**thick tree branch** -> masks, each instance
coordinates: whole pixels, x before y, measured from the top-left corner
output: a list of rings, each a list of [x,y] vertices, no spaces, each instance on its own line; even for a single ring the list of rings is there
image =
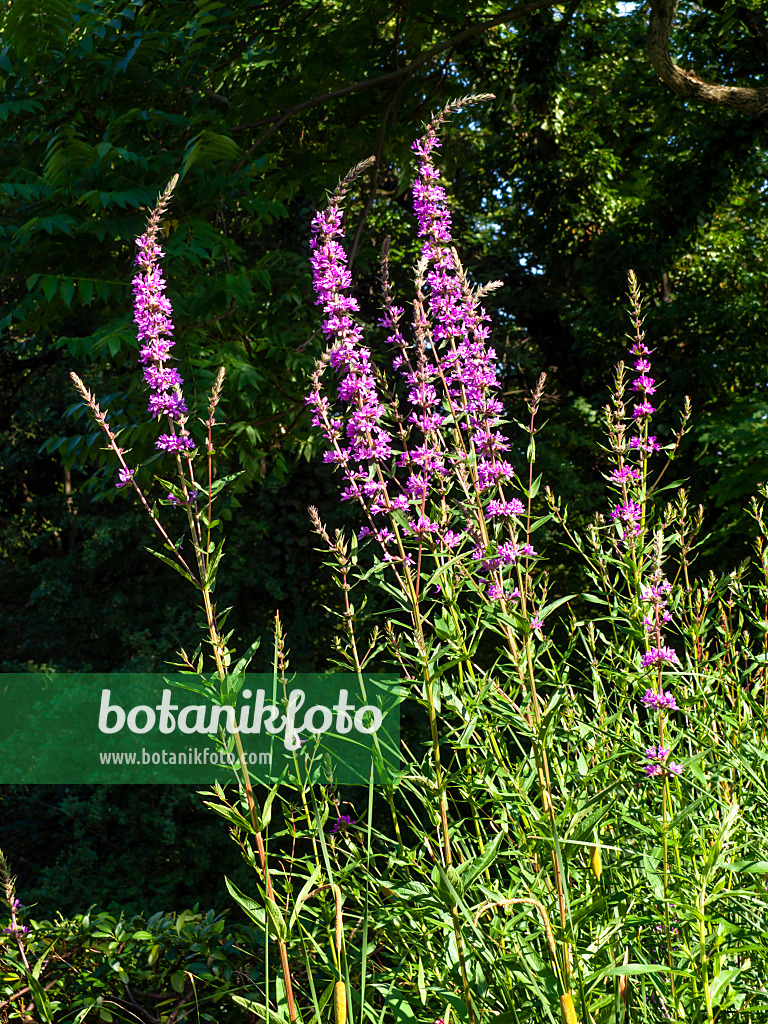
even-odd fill
[[[664,84],[679,96],[729,108],[754,116],[765,113],[768,108],[768,88],[754,88],[717,85],[703,81],[695,73],[682,69],[672,61],[669,51],[669,40],[671,28],[677,8],[677,0],[650,0],[650,15],[647,39],[647,47],[651,63]]]

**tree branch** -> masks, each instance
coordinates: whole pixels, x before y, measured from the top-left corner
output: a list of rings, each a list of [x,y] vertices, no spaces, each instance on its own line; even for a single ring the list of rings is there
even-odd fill
[[[694,73],[681,68],[672,61],[669,51],[669,40],[671,28],[677,8],[677,0],[650,0],[650,15],[647,38],[647,48],[651,63],[663,83],[679,96],[733,109],[752,116],[758,116],[768,111],[768,88],[759,88],[723,86],[705,82]]]
[[[494,27],[511,22],[541,9],[554,6],[559,0],[532,0],[514,9],[507,10],[484,22],[470,26],[448,40],[438,44],[426,51],[402,68],[322,94],[301,102],[283,111],[256,121],[234,126],[232,132],[271,125],[246,152],[241,162],[254,151],[275,131],[293,115],[303,110],[355,92],[384,85],[409,76],[420,66],[442,52],[455,47],[475,35],[480,34]]]

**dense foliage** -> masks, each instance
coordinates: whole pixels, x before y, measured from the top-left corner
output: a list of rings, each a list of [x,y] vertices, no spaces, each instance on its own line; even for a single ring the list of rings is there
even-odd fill
[[[7,1021],[29,1019],[28,1010],[34,1010],[44,1022],[60,1019],[113,1021],[142,1020],[210,1021],[219,1024],[238,1024],[255,1019],[236,1007],[233,999],[263,976],[253,951],[262,944],[258,930],[248,926],[230,927],[224,917],[192,908],[177,914],[131,915],[83,912],[68,919],[59,914],[54,921],[30,917],[26,951],[39,968],[35,977],[25,979],[23,961],[7,934],[0,941],[0,1007]]]
[[[179,593],[139,551],[134,514],[123,500],[113,505],[113,473],[66,380],[72,368],[100,392],[135,452],[150,453],[141,382],[132,372],[137,344],[128,305],[133,245],[146,206],[175,171],[182,176],[166,243],[185,370],[196,398],[203,395],[220,363],[228,369],[221,471],[243,471],[233,493],[231,550],[241,562],[237,628],[242,637],[263,631],[278,604],[293,635],[298,668],[323,660],[311,637],[324,630],[302,598],[317,573],[302,530],[304,507],[321,501],[326,484],[303,461],[313,451],[303,404],[309,370],[324,345],[312,313],[306,259],[310,215],[330,183],[370,152],[378,157],[352,210],[354,258],[364,302],[378,293],[374,256],[388,232],[401,281],[414,257],[410,228],[408,144],[429,107],[472,86],[498,96],[486,121],[461,118],[452,129],[447,172],[457,183],[456,235],[473,276],[501,279],[494,341],[505,362],[505,399],[512,416],[541,370],[550,370],[553,446],[544,468],[583,515],[597,507],[601,479],[592,441],[604,400],[604,372],[621,350],[624,274],[632,266],[655,303],[648,327],[664,355],[672,398],[692,393],[698,424],[679,465],[712,528],[706,556],[711,565],[740,552],[745,497],[767,468],[760,439],[765,413],[761,200],[763,185],[762,119],[679,100],[660,84],[644,55],[644,9],[600,3],[511,8],[495,3],[323,4],[128,3],[15,0],[2,11],[0,183],[3,473],[2,534],[7,667],[114,668],[158,666],[195,627],[184,616]],[[719,14],[682,5],[673,41],[680,59],[724,82],[747,83],[762,59],[761,14],[727,6]],[[96,454],[102,469],[93,477],[78,469]]]
[[[576,526],[603,509],[606,456],[596,445],[610,368],[623,352],[626,271],[633,266],[652,302],[645,327],[668,382],[656,426],[664,444],[672,439],[683,394],[691,394],[697,415],[664,482],[688,478],[693,502],[704,504],[705,528],[696,571],[730,568],[750,551],[747,499],[768,469],[765,444],[764,191],[763,119],[679,100],[659,82],[644,54],[645,9],[602,2],[507,7],[495,2],[447,3],[264,3],[14,0],[0,11],[0,120],[0,369],[3,492],[0,498],[0,582],[5,639],[0,663],[5,670],[49,665],[63,670],[158,670],[182,643],[194,647],[200,630],[182,583],[146,555],[150,528],[114,486],[115,472],[67,379],[74,369],[98,392],[148,480],[153,450],[129,304],[134,240],[156,195],[174,173],[182,174],[165,244],[181,364],[199,416],[219,364],[228,370],[217,464],[222,475],[241,473],[229,490],[227,568],[218,597],[234,605],[235,644],[266,633],[276,606],[283,611],[295,670],[325,665],[335,621],[324,612],[331,588],[308,529],[306,507],[335,508],[335,485],[312,457],[317,450],[304,404],[310,372],[325,343],[313,311],[307,255],[311,215],[342,173],[372,152],[378,161],[352,195],[347,216],[363,320],[377,324],[377,250],[389,233],[396,286],[406,281],[418,253],[412,237],[410,142],[434,106],[472,88],[497,95],[483,119],[465,112],[447,129],[445,171],[455,194],[454,237],[474,280],[501,279],[504,286],[490,297],[507,416],[524,417],[526,396],[543,369],[551,376],[542,407],[551,422],[537,467],[568,503]],[[677,59],[722,82],[752,83],[765,61],[765,35],[759,10],[682,3],[674,36]],[[58,864],[76,872],[80,855],[98,860],[113,840],[103,829],[87,845],[88,806],[69,795],[76,839]],[[564,552],[550,566],[561,594],[582,588],[574,553]],[[56,868],[49,864],[42,877],[23,881],[35,895],[57,901]],[[753,708],[733,705],[735,746]],[[125,865],[115,862],[105,875],[104,903]],[[169,854],[169,878],[180,882],[185,858]],[[727,685],[755,667],[750,651]],[[4,794],[3,809],[18,814],[19,794]],[[159,828],[169,828],[173,809],[159,807]],[[514,440],[513,462],[524,458],[525,442]],[[10,853],[26,849],[17,828]],[[179,899],[171,883],[156,899]],[[716,833],[686,839],[703,847]],[[8,814],[0,846],[13,830]]]

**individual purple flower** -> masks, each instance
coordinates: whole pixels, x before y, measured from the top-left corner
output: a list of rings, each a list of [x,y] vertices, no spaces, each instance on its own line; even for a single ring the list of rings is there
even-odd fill
[[[177,391],[158,392],[150,396],[149,405],[149,411],[154,418],[159,418],[163,414],[176,421],[187,414],[188,411],[183,396]]]
[[[637,502],[630,500],[625,504],[619,503],[611,514],[610,518],[614,521],[623,521],[628,527],[627,532],[632,536],[636,536],[640,534],[641,530],[642,506]]]
[[[632,522],[639,519],[642,515],[642,507],[638,502],[630,501],[625,504],[618,504],[615,509],[611,514],[611,520],[621,519],[622,521]]]
[[[620,483],[623,481],[632,479],[633,480],[639,479],[641,474],[637,469],[628,466],[624,466],[620,469],[615,469],[611,475],[613,482]]]
[[[635,420],[643,416],[651,416],[657,409],[648,402],[642,402],[634,406],[632,415]]]
[[[503,598],[507,601],[513,601],[520,597],[520,592],[519,588],[503,591],[501,587],[495,583],[488,586],[486,592],[487,597],[491,600],[499,600]]]
[[[117,488],[122,488],[128,484],[134,476],[135,470],[122,466],[118,471],[118,482],[116,485]]]
[[[645,755],[647,759],[661,761],[666,759],[670,752],[669,749],[659,746],[652,746],[646,750]]]
[[[174,368],[166,367],[161,368],[157,366],[146,366],[143,373],[144,379],[150,386],[154,390],[160,390],[182,385],[183,381],[178,371]]]
[[[634,381],[632,385],[632,390],[642,390],[647,395],[651,395],[655,393],[656,389],[654,379],[646,376],[643,374]]]
[[[513,564],[521,550],[511,541],[507,541],[502,543],[498,547],[498,557],[502,564],[507,565]],[[496,560],[488,560],[491,561],[498,561]]]
[[[665,596],[672,588],[672,583],[662,578],[660,581],[644,586],[641,592],[641,600],[663,605],[665,601]]]
[[[428,517],[421,515],[416,521],[408,521],[408,528],[415,533],[421,535],[438,532],[440,528],[439,525],[431,522]]]
[[[456,547],[462,541],[463,534],[449,529],[442,534],[440,538],[442,544],[449,549]]]
[[[347,829],[349,827],[356,824],[356,820],[347,814],[338,816],[335,824],[331,830],[331,834],[344,833]]]

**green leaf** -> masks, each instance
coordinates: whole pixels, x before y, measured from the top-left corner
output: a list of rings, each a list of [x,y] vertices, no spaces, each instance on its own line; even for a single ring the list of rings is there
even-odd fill
[[[632,964],[607,969],[598,975],[602,978],[616,976],[630,976],[646,974],[674,974],[689,978],[693,976],[691,972],[673,968],[671,970],[668,965],[655,963],[653,964]]]
[[[251,822],[242,815],[233,807],[219,803],[206,801],[205,804],[214,812],[226,820],[235,827],[246,831],[251,834],[255,834]]]
[[[212,131],[208,129],[204,129],[190,141],[183,162],[180,176],[183,180],[190,169],[199,164],[208,164],[220,161],[233,161],[239,158],[241,151],[237,143],[229,137]]]
[[[273,928],[274,933],[284,942],[287,938],[288,932],[284,918],[276,903],[269,896],[265,896],[265,902],[266,910]]]
[[[205,578],[205,586],[208,590],[213,591],[218,567],[220,561],[223,553],[223,549],[225,538],[222,537],[208,561]]]
[[[149,547],[144,548],[155,556],[155,557],[180,573],[183,577],[194,585],[196,589],[200,589],[198,581],[188,573],[186,569],[177,562],[165,555]]]
[[[730,985],[741,972],[742,967],[737,967],[721,971],[712,981],[709,988],[711,1003],[713,1007],[719,1005],[724,995],[726,995]]]
[[[660,902],[664,902],[664,885],[663,880],[658,870],[658,860],[654,861],[649,854],[644,852],[642,856],[643,864],[646,875],[656,897]]]
[[[59,292],[68,308],[70,309],[75,290],[75,281],[68,278],[60,281],[59,288]]]
[[[271,1022],[275,1022],[275,1024],[289,1024],[288,1018],[277,1013],[263,1002],[232,994],[230,997],[236,1006],[243,1008],[257,1015],[257,1019],[261,1019],[265,1017]],[[335,983],[331,983],[331,988]]]
[[[304,901],[314,887],[321,874],[321,870],[320,866],[316,864],[310,876],[303,886],[294,902],[294,908],[289,919],[288,928],[289,932],[293,929]]]
[[[264,908],[250,897],[244,894],[225,876],[225,884],[230,894],[249,918],[263,930],[267,929],[267,920]]]
[[[425,982],[425,976],[422,958],[420,955],[418,959],[417,976],[417,989],[422,1005],[426,1006],[427,1002],[427,994]]]
[[[465,889],[469,887],[495,860],[502,842],[505,838],[505,833],[500,832],[495,835],[482,854],[478,857],[461,865],[459,869]]]
[[[43,292],[47,301],[51,302],[56,294],[58,289],[58,283],[57,279],[49,275],[46,275],[42,277],[40,281]]]

